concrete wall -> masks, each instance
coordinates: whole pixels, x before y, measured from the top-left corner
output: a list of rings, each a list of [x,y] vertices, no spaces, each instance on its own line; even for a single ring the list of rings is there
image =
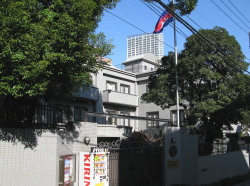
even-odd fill
[[[182,130],[175,127],[164,127],[163,133],[164,141],[163,156],[164,170],[165,170],[163,178],[165,183],[164,186],[169,186],[173,184],[184,184],[195,185],[210,184],[212,183],[228,177],[228,178],[249,173],[248,159],[249,161],[248,155],[242,153],[242,151],[232,152],[216,155],[204,156],[198,157],[198,137],[195,135],[186,135]],[[177,153],[175,156],[171,156],[170,149],[173,145],[177,149]],[[175,142],[171,141],[175,138]]]
[[[198,136],[194,135],[182,135],[181,137],[181,141],[182,155],[181,153],[182,159],[181,169],[183,173],[181,175],[182,184],[197,185],[198,185],[199,176],[198,173],[199,165],[197,159],[198,161]]]
[[[96,146],[97,142],[97,123],[88,123],[82,122],[77,124],[77,130],[74,132],[62,132],[60,136],[52,131],[47,131],[28,129],[0,129],[0,163],[1,167],[0,172],[0,185],[7,186],[54,186],[58,185],[59,177],[59,159],[61,155],[76,154],[81,151],[90,151],[90,146]],[[84,137],[90,137],[91,140],[89,146],[88,146],[83,143]],[[78,181],[76,181],[74,186],[78,185]]]
[[[228,177],[229,178],[234,176],[241,175],[249,173],[249,170],[248,165],[241,151],[236,151],[238,152],[231,152],[223,154],[208,156],[199,157],[199,184],[210,184],[212,183]]]

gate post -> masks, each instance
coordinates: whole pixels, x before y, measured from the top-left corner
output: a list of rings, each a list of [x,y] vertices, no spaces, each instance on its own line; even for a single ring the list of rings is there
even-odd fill
[[[181,184],[181,136],[179,127],[169,127],[165,126],[163,130],[163,180],[164,186],[169,186],[173,184]]]

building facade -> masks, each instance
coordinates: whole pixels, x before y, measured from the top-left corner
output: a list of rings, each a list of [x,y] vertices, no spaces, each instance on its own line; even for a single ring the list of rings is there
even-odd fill
[[[154,54],[157,58],[157,59],[161,59],[164,55],[164,46],[163,33],[158,33],[160,34],[145,34],[135,35],[127,37],[127,59],[133,57],[133,56],[137,56],[143,54],[150,53]]]
[[[160,107],[152,103],[148,104],[141,101],[141,96],[148,91],[148,79],[150,75],[154,73],[158,66],[157,57],[153,54],[149,53],[132,57],[128,59],[123,63],[125,70],[122,70],[110,65],[105,66],[102,71],[99,71],[98,74],[93,75],[93,86],[99,90],[99,97],[95,104],[95,112],[106,114],[105,117],[96,117],[96,121],[100,129],[98,129],[98,138],[114,138],[121,138],[120,133],[114,132],[114,129],[120,128],[128,129],[135,131],[141,131],[153,128],[159,128],[164,125],[169,125],[174,124],[174,114],[176,110],[176,107],[172,107],[164,110]],[[146,120],[145,118],[159,119],[159,121],[154,121]],[[116,115],[119,117],[112,117],[112,115]],[[106,129],[106,133],[102,130]],[[108,132],[108,130],[112,130],[112,132]]]

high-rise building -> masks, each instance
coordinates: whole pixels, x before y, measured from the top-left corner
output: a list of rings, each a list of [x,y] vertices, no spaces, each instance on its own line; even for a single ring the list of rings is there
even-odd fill
[[[161,59],[164,55],[164,46],[163,33],[158,33],[160,34],[145,34],[135,35],[127,37],[127,58],[128,58],[142,54],[151,53],[155,55],[158,59]]]

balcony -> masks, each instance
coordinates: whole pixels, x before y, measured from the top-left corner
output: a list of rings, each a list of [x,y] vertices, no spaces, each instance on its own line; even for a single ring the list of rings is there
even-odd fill
[[[138,107],[138,96],[130,94],[123,93],[119,92],[105,90],[104,92],[103,90],[103,103],[107,103],[115,105],[120,105],[134,107]]]
[[[76,98],[80,98],[89,100],[94,101],[98,101],[99,99],[99,89],[95,87],[89,87],[85,86],[85,87],[83,86],[79,92],[74,94],[74,95]]]
[[[97,136],[100,137],[131,137],[132,135],[132,130],[133,128],[129,126],[124,126],[108,125],[104,125],[102,124],[100,125],[101,124],[97,125]]]

